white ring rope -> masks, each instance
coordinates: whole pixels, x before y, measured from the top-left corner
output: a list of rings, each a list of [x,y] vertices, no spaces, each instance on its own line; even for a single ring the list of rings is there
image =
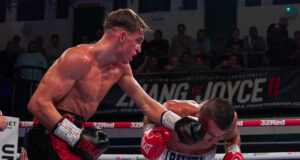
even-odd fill
[[[300,154],[300,152],[279,152],[275,153],[243,153],[243,156],[245,160],[267,160],[265,159],[274,160],[278,160],[297,159],[299,160]],[[135,154],[104,154],[98,159],[101,160],[146,160],[146,159],[143,155]],[[224,154],[216,154],[215,159],[218,160],[223,160]]]
[[[280,119],[276,120],[241,120],[237,122],[237,126],[240,127],[263,127],[282,126],[299,126],[300,124],[300,119]],[[86,126],[92,126],[100,128],[111,129],[125,128],[130,129],[139,129],[143,128],[143,123],[141,122],[88,122],[87,121]],[[31,121],[23,121],[19,122],[19,127],[22,128],[30,128],[33,126],[33,122]]]

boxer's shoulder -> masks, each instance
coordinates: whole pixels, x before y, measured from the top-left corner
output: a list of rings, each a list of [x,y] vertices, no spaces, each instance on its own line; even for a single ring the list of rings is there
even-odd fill
[[[198,114],[199,108],[198,103],[192,100],[170,100],[166,102],[165,101],[164,105],[167,109],[172,111],[176,113],[181,116],[186,116]]]
[[[74,60],[80,59],[85,60],[89,60],[89,62],[93,58],[91,53],[93,53],[90,50],[91,48],[85,45],[78,45],[80,46],[72,47],[68,49],[64,52],[62,57],[64,58],[65,57],[74,58],[72,59],[77,58]]]
[[[78,47],[72,47],[74,48],[67,49],[63,54],[58,60],[57,62],[59,69],[65,70],[65,69],[73,71],[75,71],[79,74],[81,74],[77,72],[82,71],[84,71],[89,70],[93,63],[92,64],[93,59],[91,55],[86,52],[86,50]]]
[[[170,109],[175,107],[176,108],[180,106],[181,108],[186,107],[194,107],[198,108],[198,103],[196,101],[192,100],[170,100],[164,103],[165,108],[166,106],[169,110]]]

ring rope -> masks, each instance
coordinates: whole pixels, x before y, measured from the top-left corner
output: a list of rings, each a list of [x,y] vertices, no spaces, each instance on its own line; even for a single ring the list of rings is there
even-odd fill
[[[265,159],[279,160],[286,159],[284,160],[291,159],[299,159],[300,156],[300,152],[270,152],[266,153],[243,153],[245,160],[267,160]],[[135,154],[102,154],[99,160],[118,160],[122,159],[131,160],[146,160],[143,155]],[[215,159],[216,160],[223,160],[224,154],[216,154]]]
[[[299,126],[300,124],[300,119],[280,119],[276,120],[241,120],[237,122],[237,126],[240,127],[264,127],[283,126]],[[143,122],[88,122],[87,121],[86,126],[91,127],[96,127],[106,129],[116,129],[120,128],[133,129],[142,129],[143,127]],[[31,121],[20,121],[19,123],[19,127],[22,128],[29,128],[33,127],[33,122]]]

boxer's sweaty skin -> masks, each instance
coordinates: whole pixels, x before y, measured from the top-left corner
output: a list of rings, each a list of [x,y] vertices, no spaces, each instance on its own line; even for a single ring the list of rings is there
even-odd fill
[[[48,130],[52,130],[57,123],[62,117],[57,111],[57,109],[65,110],[76,114],[82,117],[86,120],[90,118],[95,112],[99,104],[112,86],[117,83],[127,94],[141,109],[144,113],[151,117],[154,121],[159,122],[162,114],[166,109],[147,95],[133,77],[129,63],[135,55],[141,51],[141,45],[144,39],[144,33],[142,29],[134,32],[130,32],[120,27],[116,27],[106,31],[102,39],[95,44],[81,45],[66,50],[60,58],[51,66],[42,79],[37,89],[29,102],[28,108],[31,112]]]

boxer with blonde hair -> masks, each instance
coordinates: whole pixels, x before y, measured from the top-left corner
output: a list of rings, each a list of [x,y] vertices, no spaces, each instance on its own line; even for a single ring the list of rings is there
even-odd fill
[[[113,85],[117,83],[120,87],[141,109],[150,119],[157,123],[161,122],[166,127],[171,129],[182,128],[177,134],[182,136],[193,137],[202,130],[195,130],[193,126],[200,126],[202,124],[192,119],[182,119],[172,111],[168,111],[160,104],[149,96],[141,87],[134,78],[129,63],[135,55],[141,52],[141,45],[144,39],[144,34],[149,28],[147,24],[131,9],[120,9],[110,13],[104,23],[104,35],[99,41],[93,44],[84,44],[67,49],[54,63],[45,74],[30,101],[28,105],[28,110],[35,116],[35,125],[25,137],[23,153],[28,155],[30,160],[37,160],[41,159],[54,160],[60,159],[67,160],[93,160],[98,158],[109,146],[109,140],[105,133],[100,129],[93,127],[84,127],[85,122],[96,112],[99,104]],[[185,139],[193,143],[197,143],[196,139]]]

